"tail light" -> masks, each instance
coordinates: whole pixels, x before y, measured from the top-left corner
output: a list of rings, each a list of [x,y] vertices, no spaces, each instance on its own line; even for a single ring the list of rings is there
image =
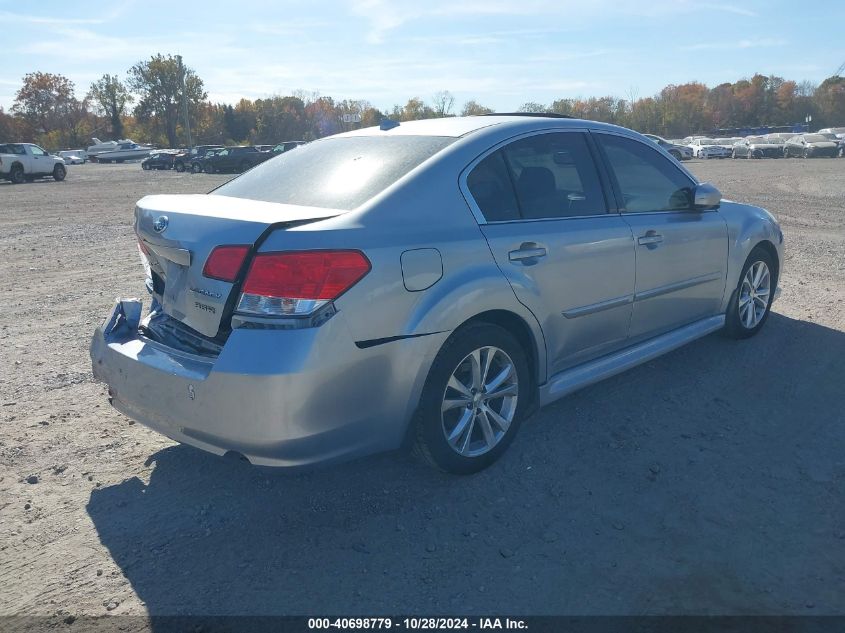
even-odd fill
[[[260,253],[254,257],[244,282],[237,310],[241,313],[268,316],[298,316],[309,315],[324,305],[336,299],[363,278],[371,269],[370,262],[362,252],[348,250]]]
[[[225,246],[219,246],[213,249],[206,262],[203,269],[203,276],[210,278],[228,282],[234,282],[246,256],[250,248],[248,245],[229,245]]]

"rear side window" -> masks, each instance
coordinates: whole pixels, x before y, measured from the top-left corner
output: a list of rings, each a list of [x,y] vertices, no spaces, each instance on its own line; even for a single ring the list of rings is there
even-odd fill
[[[449,137],[398,136],[363,136],[355,137],[329,138],[304,145],[293,151],[285,152],[263,163],[215,190],[214,194],[280,203],[348,210],[358,207],[391,185],[424,161],[451,144],[456,139]]]
[[[655,150],[638,141],[614,135],[596,133],[595,136],[605,153],[623,199],[625,211],[630,213],[664,211],[678,211],[691,210],[693,206],[693,190],[695,183],[675,166],[673,162]]]
[[[501,152],[496,151],[485,158],[469,173],[466,180],[468,189],[487,222],[515,220],[520,219],[518,205],[509,174]]]
[[[514,142],[504,147],[502,152],[512,177],[521,214],[524,219],[563,218],[604,214],[607,210],[599,177],[584,135],[577,132],[565,132],[535,135]]]

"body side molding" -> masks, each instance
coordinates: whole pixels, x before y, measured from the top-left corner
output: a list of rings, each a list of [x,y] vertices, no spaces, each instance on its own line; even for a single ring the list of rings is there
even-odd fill
[[[725,322],[725,315],[721,314],[703,319],[609,355],[561,372],[551,377],[548,382],[540,387],[540,399],[543,406],[579,389],[620,373],[722,328]]]

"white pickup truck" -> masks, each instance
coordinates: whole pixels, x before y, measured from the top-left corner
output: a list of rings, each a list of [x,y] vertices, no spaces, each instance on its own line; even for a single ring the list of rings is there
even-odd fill
[[[43,177],[52,177],[57,181],[65,180],[66,170],[62,159],[51,155],[39,146],[28,143],[7,143],[0,145],[0,179],[5,179],[17,184]]]

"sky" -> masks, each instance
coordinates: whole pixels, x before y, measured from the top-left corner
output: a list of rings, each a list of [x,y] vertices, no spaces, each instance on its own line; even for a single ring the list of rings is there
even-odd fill
[[[384,111],[415,96],[429,102],[438,91],[448,90],[454,95],[456,111],[470,98],[497,111],[513,111],[525,102],[551,103],[554,99],[610,95],[625,98],[651,96],[667,84],[697,80],[711,86],[759,73],[819,83],[845,62],[845,1],[841,0],[565,0],[366,0],[181,2],[119,0],[75,2],[44,0],[38,3],[0,0],[0,22],[4,63],[0,64],[0,106],[9,110],[24,73],[38,71],[63,74],[75,82],[78,98],[105,72],[124,77],[130,66],[157,53],[178,54],[203,79],[210,101],[228,103],[301,91],[342,99],[365,99]]]

